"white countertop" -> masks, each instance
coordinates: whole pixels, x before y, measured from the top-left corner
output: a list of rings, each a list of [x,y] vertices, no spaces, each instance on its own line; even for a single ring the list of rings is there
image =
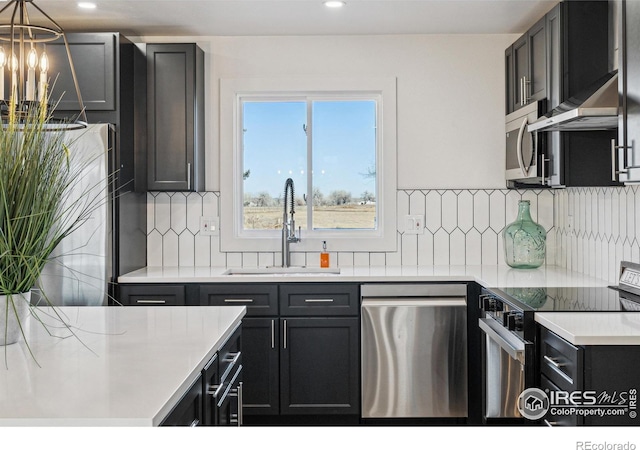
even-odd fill
[[[578,312],[574,313],[560,312],[551,312],[547,313],[535,313],[535,319],[538,323],[575,345],[640,345],[640,312]]]
[[[57,338],[48,335],[43,326],[31,316],[27,340],[40,367],[36,364],[23,342],[0,348],[0,426],[154,426],[159,424],[199,375],[201,369],[221,346],[240,322],[246,311],[244,306],[204,307],[85,307],[57,307],[67,318],[66,322],[72,326],[78,337]],[[60,322],[46,317],[49,308],[40,308],[40,315],[53,333],[59,336],[70,336],[69,332]]]
[[[485,287],[583,287],[608,286],[606,281],[575,272],[556,266],[545,266],[535,269],[515,269],[502,265],[488,265],[448,266],[394,266],[340,267],[340,274],[312,274],[222,275],[228,269],[224,267],[156,267],[150,266],[127,274],[118,278],[118,283],[191,283],[276,282],[280,283],[293,282],[405,282],[474,281]]]

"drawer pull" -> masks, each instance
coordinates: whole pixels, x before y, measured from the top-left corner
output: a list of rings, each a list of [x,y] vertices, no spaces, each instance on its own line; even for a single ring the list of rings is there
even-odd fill
[[[546,419],[544,419],[544,424],[549,427],[552,427],[557,425],[558,423],[554,421],[549,421]]]
[[[244,298],[246,299],[240,298],[236,298],[238,299],[233,298],[235,299],[224,299],[224,302],[227,303],[251,303],[255,300],[251,298]]]
[[[560,363],[554,359],[546,355],[544,357],[545,362],[546,361],[558,369],[564,366],[566,366],[566,364],[562,363]]]
[[[188,426],[192,427],[196,427],[199,426],[200,422],[200,420],[196,418],[197,419],[194,419],[192,423]]]
[[[334,302],[334,299],[330,298],[326,299],[305,299],[305,302],[308,303],[330,303]]]
[[[136,300],[136,303],[141,304],[166,304],[166,300],[162,299],[149,299],[141,300],[143,299],[140,299]]]

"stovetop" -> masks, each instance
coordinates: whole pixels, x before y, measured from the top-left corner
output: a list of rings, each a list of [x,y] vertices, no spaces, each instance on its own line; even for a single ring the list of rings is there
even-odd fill
[[[517,309],[524,311],[543,312],[582,312],[629,311],[640,311],[640,296],[627,292],[620,291],[617,287],[549,287],[491,288],[490,291],[502,297],[510,303]]]

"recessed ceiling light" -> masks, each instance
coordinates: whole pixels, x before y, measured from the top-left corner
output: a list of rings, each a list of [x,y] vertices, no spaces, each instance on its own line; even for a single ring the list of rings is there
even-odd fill
[[[329,0],[324,2],[324,5],[330,8],[340,8],[346,5],[346,2],[337,0]]]
[[[98,6],[94,3],[86,2],[79,2],[78,5],[79,8],[88,9],[94,9]]]

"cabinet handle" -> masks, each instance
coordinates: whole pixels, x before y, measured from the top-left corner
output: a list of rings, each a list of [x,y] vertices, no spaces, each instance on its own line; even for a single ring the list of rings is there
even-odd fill
[[[166,304],[166,300],[162,299],[146,299],[144,300],[140,299],[135,301],[138,304]]]
[[[188,426],[192,427],[196,427],[199,426],[200,422],[200,420],[196,418],[197,419],[194,419],[192,423]]]
[[[271,348],[274,349],[275,347],[275,320],[272,319],[271,322]]]
[[[251,303],[255,300],[251,298],[241,299],[243,298],[233,299],[226,299],[225,297],[224,302],[227,303]]]
[[[334,299],[330,298],[326,298],[328,299],[305,299],[304,301],[308,303],[329,303],[334,302]]]
[[[287,349],[287,322],[286,318],[283,322],[283,348],[286,349]]]
[[[526,77],[527,76],[523,77],[523,105],[527,105],[529,101],[531,98],[528,94],[528,93],[531,89],[530,90],[531,81],[527,81]]]
[[[524,105],[523,101],[524,97],[524,92],[523,85],[524,87],[523,80],[524,82],[524,77],[523,77],[519,79],[520,83],[520,106],[522,106]]]
[[[190,191],[191,187],[191,163],[187,163],[187,180],[188,188]]]
[[[546,355],[544,355],[544,360],[551,364],[558,369],[564,366],[566,366],[566,364],[562,363],[560,363],[554,359]]]
[[[557,425],[557,422],[553,421],[549,421],[546,419],[542,419],[544,420],[544,424],[549,427],[552,427]]]

